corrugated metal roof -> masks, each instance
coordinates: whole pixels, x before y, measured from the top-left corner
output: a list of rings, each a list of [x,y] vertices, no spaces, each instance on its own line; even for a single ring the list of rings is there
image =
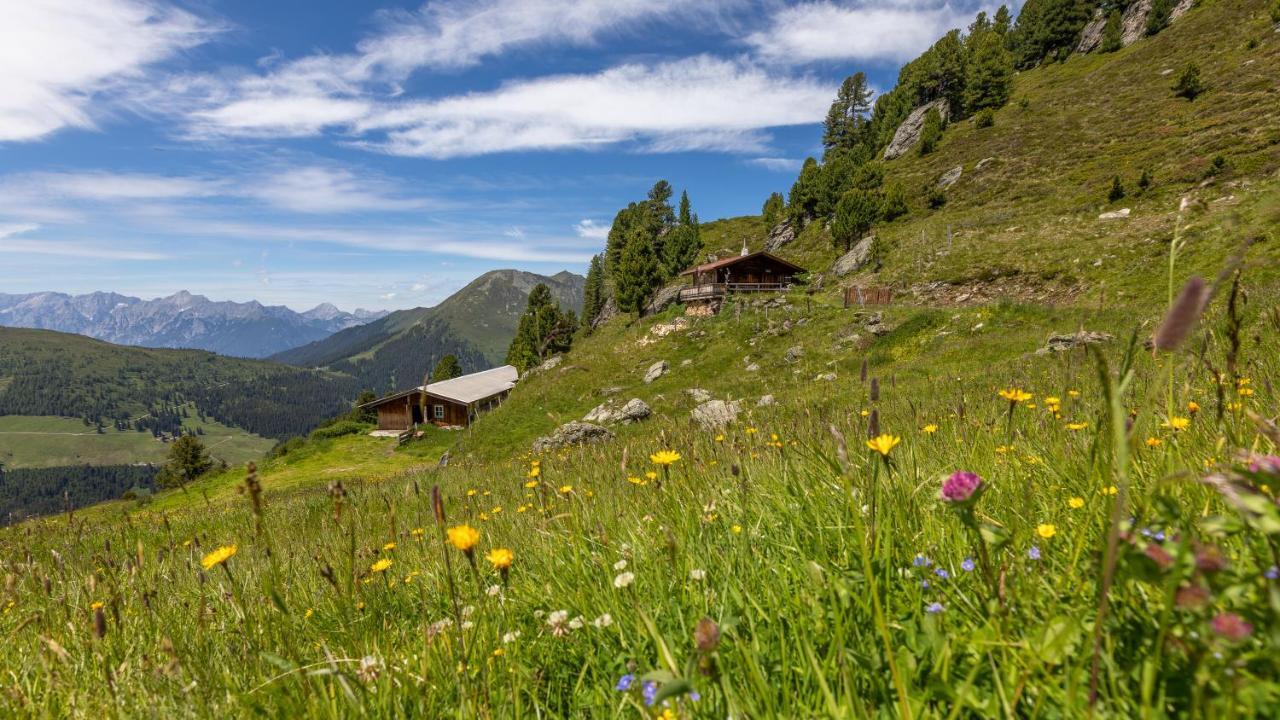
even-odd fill
[[[519,372],[514,366],[505,365],[493,369],[461,376],[443,381],[429,384],[426,389],[428,394],[463,404],[467,404],[488,398],[511,389],[518,380]]]
[[[462,404],[467,404],[483,400],[511,389],[518,380],[519,373],[515,367],[508,365],[499,367],[430,384],[426,388],[428,395],[434,396]],[[364,404],[360,407],[373,407],[423,391],[422,385]]]

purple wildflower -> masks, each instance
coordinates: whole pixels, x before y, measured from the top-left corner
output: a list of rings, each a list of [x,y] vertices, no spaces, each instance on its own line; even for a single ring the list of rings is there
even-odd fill
[[[700,694],[695,690],[691,690],[688,694],[689,701],[698,702],[701,698]]]
[[[947,579],[950,577],[949,572],[945,569],[940,567],[935,570],[935,575],[941,579]]]
[[[659,687],[657,681],[648,681],[643,684],[642,693],[646,706],[653,706]]]
[[[1041,560],[1041,552],[1038,546],[1032,545],[1027,553],[1028,558],[1032,560]]]
[[[618,681],[615,687],[616,691],[626,691],[630,689],[635,679],[633,674],[628,673],[623,675]]]
[[[1268,579],[1273,580],[1280,578],[1280,567],[1276,566],[1272,566],[1264,572],[1264,576]]]
[[[931,614],[937,614],[943,612],[944,608],[943,604],[939,602],[934,602],[926,606],[925,611]]]
[[[917,555],[913,560],[913,566],[918,567],[926,567],[931,565],[931,560],[926,557],[922,555]]]
[[[1213,631],[1220,636],[1230,641],[1238,642],[1247,638],[1253,631],[1253,626],[1235,613],[1224,612],[1214,617],[1210,624]]]
[[[975,564],[973,558],[965,558],[961,564],[962,569],[967,572],[972,572],[975,568]]]
[[[963,503],[971,500],[977,491],[981,488],[983,481],[979,475],[966,471],[958,471],[949,476],[943,484],[941,493],[944,500],[955,503]]]
[[[927,589],[931,586],[930,585],[928,580],[922,580],[920,583],[920,587],[923,589]]]

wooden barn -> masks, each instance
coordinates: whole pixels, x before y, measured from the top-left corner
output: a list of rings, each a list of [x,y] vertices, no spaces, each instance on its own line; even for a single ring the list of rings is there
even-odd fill
[[[680,291],[679,301],[692,305],[705,304],[715,306],[727,295],[733,293],[762,292],[783,290],[794,283],[796,275],[805,272],[804,268],[766,252],[748,253],[744,247],[743,254],[696,266],[680,274],[691,278],[691,284]]]
[[[500,404],[514,386],[518,378],[518,372],[514,366],[504,365],[499,367],[421,386],[387,396],[360,407],[377,409],[379,431],[404,431],[424,422],[442,426],[466,426],[480,414]]]

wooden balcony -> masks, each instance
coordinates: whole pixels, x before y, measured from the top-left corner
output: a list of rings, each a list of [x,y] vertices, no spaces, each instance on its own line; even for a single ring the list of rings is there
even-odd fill
[[[774,292],[785,290],[791,284],[778,282],[764,283],[753,283],[731,282],[729,283],[715,283],[694,285],[681,290],[679,294],[679,302],[685,302],[720,298],[733,293]]]

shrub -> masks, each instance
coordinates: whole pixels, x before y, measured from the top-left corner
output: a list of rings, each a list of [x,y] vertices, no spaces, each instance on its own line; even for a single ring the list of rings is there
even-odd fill
[[[1108,202],[1115,202],[1125,197],[1126,192],[1121,179],[1117,174],[1113,179],[1108,195]]]
[[[943,132],[943,122],[940,112],[935,108],[931,108],[925,117],[920,137],[919,154],[923,156],[932,153],[937,147]]]
[[[1217,155],[1212,160],[1205,172],[1205,178],[1219,176],[1227,167],[1228,163],[1225,157],[1221,155]]]
[[[1199,67],[1195,62],[1189,62],[1182,70],[1173,88],[1175,95],[1192,101],[1206,90],[1205,86],[1201,80]]]
[[[279,443],[273,447],[269,454],[269,458],[278,458],[283,457],[306,446],[306,441],[300,437],[292,437],[285,441]]]
[[[1140,192],[1145,192],[1150,189],[1153,184],[1153,179],[1148,169],[1144,169],[1138,181],[1137,186]]]
[[[880,208],[880,216],[883,221],[888,222],[907,214],[909,210],[906,193],[902,185],[897,182],[891,182],[885,189]]]
[[[315,430],[310,434],[310,438],[314,440],[329,439],[349,435],[358,434],[363,432],[368,428],[367,424],[351,420],[343,420]]]
[[[974,117],[974,123],[976,128],[988,128],[993,126],[995,122],[993,110],[989,108],[978,112]]]
[[[943,189],[935,186],[930,186],[926,191],[926,199],[928,206],[932,209],[937,209],[945,205],[947,198]]]
[[[1270,16],[1273,22],[1280,24],[1280,0],[1273,0],[1270,10]]]
[[[1109,15],[1103,32],[1103,36],[1100,50],[1105,53],[1113,52],[1117,51],[1123,47],[1123,40],[1122,17],[1121,13],[1118,9],[1112,11]]]

